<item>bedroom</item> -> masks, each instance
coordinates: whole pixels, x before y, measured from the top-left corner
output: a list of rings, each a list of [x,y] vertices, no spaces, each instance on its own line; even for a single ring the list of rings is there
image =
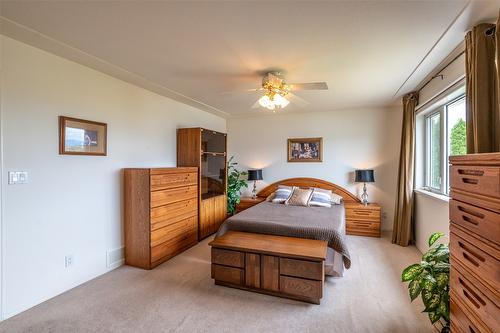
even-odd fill
[[[433,326],[420,295],[412,302],[408,293],[409,281],[402,282],[403,269],[422,260],[432,233],[445,234],[432,246],[443,251],[450,244],[452,269],[441,286],[444,307],[451,307],[452,331],[498,332],[498,298],[500,189],[498,155],[465,155],[448,163],[448,155],[498,152],[498,51],[499,1],[384,1],[280,2],[21,1],[0,2],[1,35],[0,156],[1,161],[0,332],[176,331],[203,332],[235,331],[433,332],[449,325],[446,308]],[[241,175],[236,179],[226,164],[232,156]],[[458,281],[453,264],[453,250],[461,257]],[[286,203],[268,202],[282,192]],[[472,285],[453,291],[472,279]],[[368,205],[363,204],[365,185]]]

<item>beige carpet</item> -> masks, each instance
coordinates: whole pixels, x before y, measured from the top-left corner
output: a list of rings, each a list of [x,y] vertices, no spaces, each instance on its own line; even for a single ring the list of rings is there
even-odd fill
[[[348,241],[352,257],[352,267],[342,279],[327,278],[322,305],[313,305],[214,285],[210,277],[209,247],[206,240],[175,258],[151,271],[124,266],[39,305],[0,324],[0,332],[324,332],[435,332],[425,316],[421,303],[410,304],[405,286],[400,282],[400,272],[405,266],[418,260],[421,254],[413,247],[404,248],[390,244],[388,235],[381,239],[349,236]]]

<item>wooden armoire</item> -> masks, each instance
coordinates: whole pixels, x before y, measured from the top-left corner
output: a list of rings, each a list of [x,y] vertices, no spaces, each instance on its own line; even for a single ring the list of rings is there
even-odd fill
[[[177,130],[177,167],[199,167],[199,205],[198,234],[200,240],[216,232],[227,216],[227,169],[226,165],[227,159],[227,134],[202,128],[182,128]]]

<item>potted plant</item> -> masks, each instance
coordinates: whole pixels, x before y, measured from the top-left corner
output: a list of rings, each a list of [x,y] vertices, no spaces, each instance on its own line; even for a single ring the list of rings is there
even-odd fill
[[[429,318],[432,324],[436,326],[438,322],[441,324],[440,332],[445,333],[450,332],[449,305],[449,274],[450,270],[448,245],[444,244],[435,244],[437,240],[445,234],[437,232],[431,235],[428,242],[430,248],[422,257],[421,262],[413,264],[404,269],[402,273],[402,282],[409,282],[408,289],[411,301],[415,300],[420,294],[425,308],[423,312],[427,312]]]
[[[248,187],[246,179],[242,179],[242,177],[247,175],[247,172],[237,170],[235,166],[239,163],[233,161],[234,156],[231,156],[227,163],[228,176],[227,197],[227,213],[231,215],[235,213],[236,209],[236,205],[240,202],[240,193],[242,188]]]

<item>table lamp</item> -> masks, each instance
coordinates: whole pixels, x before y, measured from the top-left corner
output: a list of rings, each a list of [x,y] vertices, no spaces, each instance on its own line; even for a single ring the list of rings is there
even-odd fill
[[[252,198],[255,199],[256,197],[256,181],[261,180],[263,179],[262,174],[262,170],[260,169],[256,169],[254,170],[248,170],[248,181],[253,181],[254,183],[252,193]]]
[[[362,170],[355,170],[355,182],[363,182],[364,184],[363,189],[363,193],[361,196],[362,202],[364,205],[368,205],[368,197],[366,183],[368,183],[375,182],[374,175],[374,170],[369,169],[366,169]]]

